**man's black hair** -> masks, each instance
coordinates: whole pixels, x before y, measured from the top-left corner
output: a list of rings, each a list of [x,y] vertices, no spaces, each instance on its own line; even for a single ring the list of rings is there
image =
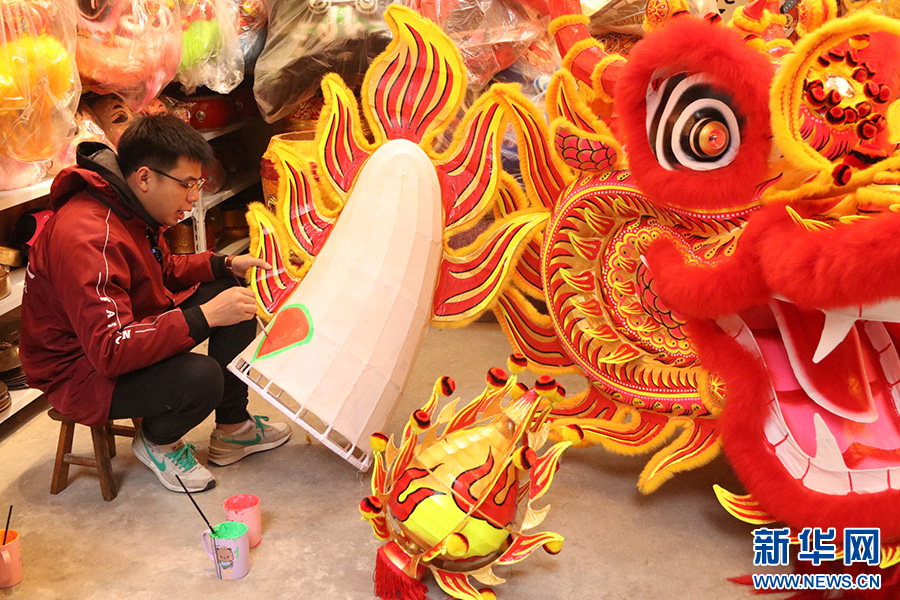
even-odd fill
[[[195,160],[205,166],[212,163],[214,156],[210,145],[198,132],[183,121],[171,115],[144,115],[132,122],[120,138],[117,149],[119,167],[126,178],[143,165],[166,172],[175,167],[179,157]]]

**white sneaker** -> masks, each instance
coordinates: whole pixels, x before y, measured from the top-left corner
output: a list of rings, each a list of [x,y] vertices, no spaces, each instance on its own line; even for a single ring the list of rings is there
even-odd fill
[[[216,486],[216,479],[209,470],[198,462],[194,453],[194,448],[191,444],[180,441],[172,445],[160,447],[148,442],[140,429],[136,434],[132,443],[132,450],[135,456],[155,474],[164,487],[172,491],[184,493],[184,489],[179,483],[177,478],[181,479],[188,491],[193,492],[203,492]]]
[[[287,442],[291,436],[291,429],[286,423],[279,423],[267,424],[268,416],[253,416],[243,427],[232,433],[227,433],[217,428],[212,431],[209,446],[209,462],[218,466],[224,466],[232,464],[250,454],[275,448]]]

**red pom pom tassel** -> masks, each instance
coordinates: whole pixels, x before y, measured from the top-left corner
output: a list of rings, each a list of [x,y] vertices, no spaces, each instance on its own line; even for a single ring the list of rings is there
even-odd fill
[[[395,542],[390,542],[378,549],[374,577],[374,589],[375,595],[383,600],[429,600],[427,596],[428,587],[423,582],[406,574],[400,565],[409,564],[409,558]],[[425,569],[420,566],[419,570],[420,576],[424,573]]]

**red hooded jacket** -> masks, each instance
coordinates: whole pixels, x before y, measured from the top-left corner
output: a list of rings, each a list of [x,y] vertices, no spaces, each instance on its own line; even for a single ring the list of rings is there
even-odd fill
[[[30,385],[43,391],[51,405],[68,418],[92,426],[106,422],[117,376],[186,351],[209,336],[209,327],[198,306],[183,310],[177,307],[201,283],[226,274],[223,258],[211,252],[191,255],[171,255],[162,236],[162,228],[148,215],[121,176],[114,152],[101,144],[85,143],[78,147],[78,165],[62,170],[51,187],[51,207],[55,213],[30,249],[23,300],[19,353]]]

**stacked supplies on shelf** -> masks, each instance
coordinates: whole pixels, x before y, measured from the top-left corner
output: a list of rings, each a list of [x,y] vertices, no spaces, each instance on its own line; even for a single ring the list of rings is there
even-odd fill
[[[0,323],[0,415],[11,407],[11,397],[10,390],[21,390],[27,388],[26,378],[18,352],[19,333],[21,323],[17,320]]]

